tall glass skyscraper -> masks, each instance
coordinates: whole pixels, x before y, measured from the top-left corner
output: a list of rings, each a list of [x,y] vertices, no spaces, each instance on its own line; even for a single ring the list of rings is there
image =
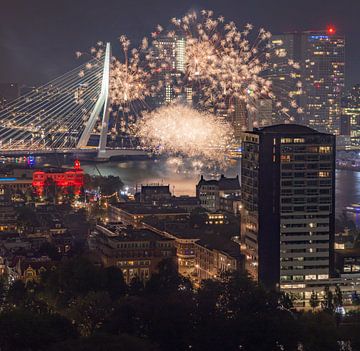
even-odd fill
[[[153,44],[158,62],[158,66],[160,67],[158,75],[156,79],[163,81],[163,86],[159,93],[155,96],[155,105],[158,106],[169,103],[176,99],[181,98],[187,101],[191,101],[192,97],[191,88],[184,88],[182,94],[179,94],[177,87],[179,79],[185,70],[186,58],[186,39],[181,36],[167,37],[159,37]]]
[[[345,37],[336,33],[335,28],[330,27],[326,30],[289,33],[274,36],[272,40],[275,45],[282,43],[282,47],[287,51],[287,57],[294,60],[300,64],[299,78],[302,83],[304,93],[298,97],[298,102],[304,113],[298,117],[297,122],[302,123],[319,131],[339,134],[341,110],[341,97],[344,93],[345,81]],[[279,72],[279,76],[283,75],[286,80],[286,68],[283,72]],[[290,90],[294,87],[289,86]]]
[[[345,96],[342,102],[342,122],[346,121],[345,122],[347,126],[347,133],[344,133],[344,130],[341,131],[343,135],[347,135],[350,138],[349,143],[352,146],[360,146],[360,85],[358,84],[353,86],[349,93]]]

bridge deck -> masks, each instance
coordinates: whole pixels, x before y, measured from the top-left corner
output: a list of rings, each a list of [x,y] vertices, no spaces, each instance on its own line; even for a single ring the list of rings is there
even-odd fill
[[[146,156],[150,154],[146,150],[136,149],[121,148],[113,149],[107,149],[99,151],[99,148],[84,148],[82,149],[64,149],[58,150],[54,149],[42,150],[0,150],[0,156],[23,156],[32,155],[36,156],[49,155],[63,155],[67,154],[80,155],[94,155],[94,158],[105,159],[109,159],[112,157],[118,157],[125,156],[123,157],[132,156]]]

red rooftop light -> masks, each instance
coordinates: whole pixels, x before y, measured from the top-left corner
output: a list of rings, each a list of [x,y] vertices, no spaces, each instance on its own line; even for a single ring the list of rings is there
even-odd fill
[[[328,26],[327,28],[327,32],[329,35],[337,33],[336,32],[336,30],[334,26]]]
[[[80,161],[79,160],[75,160],[74,163],[74,167],[76,170],[80,170]]]

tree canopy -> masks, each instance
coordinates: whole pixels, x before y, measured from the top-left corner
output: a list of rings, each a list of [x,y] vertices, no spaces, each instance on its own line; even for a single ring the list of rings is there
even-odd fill
[[[121,271],[115,267],[104,268],[96,265],[86,258],[78,257],[60,262],[56,269],[44,273],[38,282],[25,284],[19,281],[4,290],[0,315],[0,350],[96,350],[152,350],[156,351],[169,350],[177,351],[184,350],[243,350],[247,351],[288,350],[331,351],[339,350],[339,342],[350,343],[354,346],[359,346],[358,330],[360,323],[360,318],[352,316],[337,324],[336,316],[332,313],[334,306],[341,303],[341,296],[337,290],[333,295],[329,290],[321,309],[311,312],[301,312],[293,310],[291,297],[283,293],[265,290],[245,274],[238,272],[224,274],[221,280],[204,280],[196,290],[188,279],[179,275],[175,266],[168,260],[163,261],[158,270],[145,284],[135,279],[129,287],[125,283]]]

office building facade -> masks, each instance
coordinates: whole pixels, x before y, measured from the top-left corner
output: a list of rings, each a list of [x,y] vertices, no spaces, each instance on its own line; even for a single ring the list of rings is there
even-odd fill
[[[341,110],[341,98],[344,92],[345,82],[345,37],[336,33],[336,29],[330,26],[327,30],[290,33],[275,35],[272,40],[274,45],[280,45],[286,52],[288,58],[297,62],[301,65],[298,73],[303,89],[303,93],[297,97],[299,106],[303,109],[303,113],[296,117],[296,122],[306,125],[319,131],[339,134]],[[289,72],[284,68],[278,72],[278,79],[285,79]],[[290,91],[295,90],[295,86],[290,87]]]
[[[343,127],[340,131],[340,135],[344,135],[349,137],[348,145],[357,147],[360,146],[360,84],[358,84],[353,86],[348,94],[343,98],[342,103],[342,117]]]
[[[190,103],[192,102],[192,87],[187,87],[179,89],[179,82],[185,71],[186,57],[186,39],[181,36],[166,37],[166,36],[157,38],[153,43],[153,57],[158,68],[158,72],[156,75],[155,80],[161,83],[161,89],[156,94],[154,101],[155,106],[159,106],[170,103],[176,99],[180,99],[185,102]]]
[[[214,179],[206,180],[202,175],[196,187],[196,196],[200,202],[200,206],[203,207],[212,212],[220,210],[220,202],[222,198],[226,198],[230,196],[239,196],[241,191],[239,181],[239,177],[229,178],[221,175],[219,180]]]
[[[329,134],[321,133],[304,126],[292,124],[286,124],[267,127],[244,133],[243,140],[243,155],[241,169],[242,199],[242,230],[241,234],[242,248],[247,257],[247,269],[261,283],[270,288],[285,290],[299,291],[302,295],[311,284],[328,280],[333,270],[334,227],[335,209],[335,137]]]
[[[122,270],[125,282],[129,284],[136,278],[144,282],[150,279],[151,275],[159,271],[159,264],[165,260],[170,260],[176,265],[176,256],[175,241],[171,239],[164,237],[148,229],[139,228],[135,228],[118,223],[111,223],[107,225],[97,225],[89,240],[89,246],[94,255],[104,267],[115,266]]]

